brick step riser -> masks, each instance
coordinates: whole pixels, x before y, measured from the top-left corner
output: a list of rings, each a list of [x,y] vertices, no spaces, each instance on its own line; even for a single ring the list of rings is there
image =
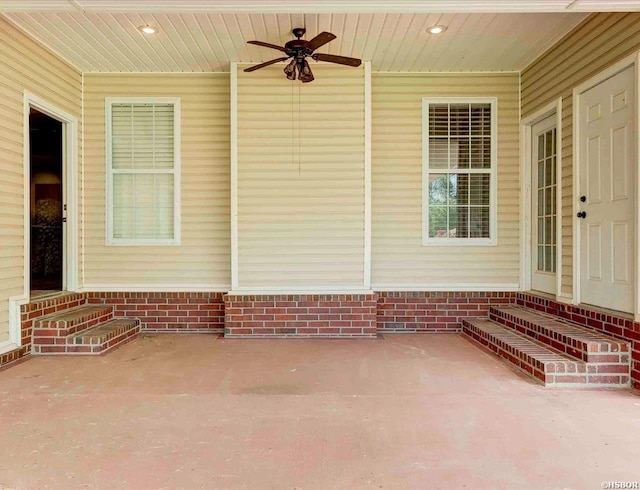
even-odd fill
[[[591,363],[612,363],[629,364],[629,353],[625,350],[629,348],[623,343],[605,343],[577,341],[559,336],[561,338],[553,338],[553,332],[544,326],[506,315],[499,310],[491,308],[489,312],[489,319],[545,344],[555,349],[580,360]]]
[[[136,328],[140,328],[139,321],[135,320],[129,324],[118,328],[105,335],[100,336],[100,335],[85,337],[70,336],[66,337],[66,341],[67,345],[80,346],[98,346],[106,342],[108,342],[113,338],[117,337],[130,330]]]
[[[103,354],[137,337],[140,332],[140,326],[138,325],[128,330],[126,330],[98,345],[84,344],[77,344],[73,345],[69,344],[67,348],[67,353],[77,355],[96,355]]]
[[[68,309],[79,307],[87,304],[87,300],[86,296],[80,293],[75,293],[42,300],[35,300],[27,304],[22,307],[22,313],[26,315],[26,319],[33,319],[47,315],[64,311]]]
[[[54,321],[39,321],[40,325],[33,328],[33,341],[34,345],[44,345],[64,343],[67,336],[79,333],[102,323],[112,320],[114,317],[113,309],[110,310],[97,317],[91,318],[69,326],[66,322]]]
[[[623,366],[616,364],[584,364],[579,361],[575,362],[568,360],[563,367],[555,363],[541,368],[539,363],[525,360],[515,356],[515,349],[485,332],[479,331],[473,326],[463,320],[463,334],[473,341],[490,350],[522,371],[542,382],[546,387],[628,387],[630,382],[629,365]],[[566,372],[558,372],[559,368]]]
[[[104,354],[137,337],[140,332],[140,325],[137,324],[133,327],[117,334],[117,335],[105,340],[99,344],[69,344],[61,345],[39,346],[39,354],[44,355],[99,355]]]

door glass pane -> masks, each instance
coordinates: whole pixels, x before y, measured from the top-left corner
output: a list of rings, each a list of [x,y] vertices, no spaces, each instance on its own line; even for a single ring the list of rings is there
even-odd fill
[[[551,246],[546,246],[545,249],[545,269],[543,269],[547,272],[553,272],[552,267],[552,253],[553,247]]]
[[[539,245],[537,248],[538,248],[538,252],[537,267],[538,270],[543,271],[544,269],[544,246]]]
[[[557,215],[556,196],[556,160],[555,147],[556,129],[551,129],[537,136],[537,152],[534,164],[537,178],[533,207],[536,213],[537,231],[536,235],[537,263],[537,270],[543,272],[556,272],[555,252],[556,248],[556,219]]]

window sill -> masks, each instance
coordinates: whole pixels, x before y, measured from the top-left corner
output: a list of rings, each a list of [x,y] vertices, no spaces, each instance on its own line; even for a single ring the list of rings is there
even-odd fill
[[[497,246],[497,239],[459,238],[428,238],[422,240],[422,246],[445,246],[449,247],[454,246]]]

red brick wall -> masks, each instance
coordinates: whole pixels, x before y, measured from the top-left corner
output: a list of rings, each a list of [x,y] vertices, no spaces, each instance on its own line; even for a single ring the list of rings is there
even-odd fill
[[[115,308],[114,315],[118,317],[140,318],[142,332],[162,332],[166,333],[183,332],[207,332],[222,333],[224,328],[224,312],[223,293],[211,292],[88,292],[87,295],[89,303],[111,305]]]
[[[376,294],[348,295],[339,295],[225,295],[225,337],[233,338],[252,337],[363,337],[372,338],[376,336]]]
[[[379,333],[458,333],[462,331],[461,319],[468,317],[487,317],[490,305],[512,303],[516,293],[506,292],[377,292],[377,324]]]
[[[631,356],[631,377],[634,388],[640,389],[640,322],[635,322],[631,319],[595,309],[565,304],[541,297],[525,293],[518,293],[515,302],[520,305],[570,320],[600,331],[610,336],[630,342],[632,347]]]

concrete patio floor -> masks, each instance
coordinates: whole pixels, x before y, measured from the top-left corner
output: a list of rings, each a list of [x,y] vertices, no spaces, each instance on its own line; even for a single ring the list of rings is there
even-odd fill
[[[101,358],[38,357],[0,372],[0,488],[249,488],[331,489],[340,488],[601,488],[602,481],[640,481],[640,395],[629,391],[592,391],[546,390],[456,335],[392,335],[380,340],[225,340],[212,335],[146,335]]]

